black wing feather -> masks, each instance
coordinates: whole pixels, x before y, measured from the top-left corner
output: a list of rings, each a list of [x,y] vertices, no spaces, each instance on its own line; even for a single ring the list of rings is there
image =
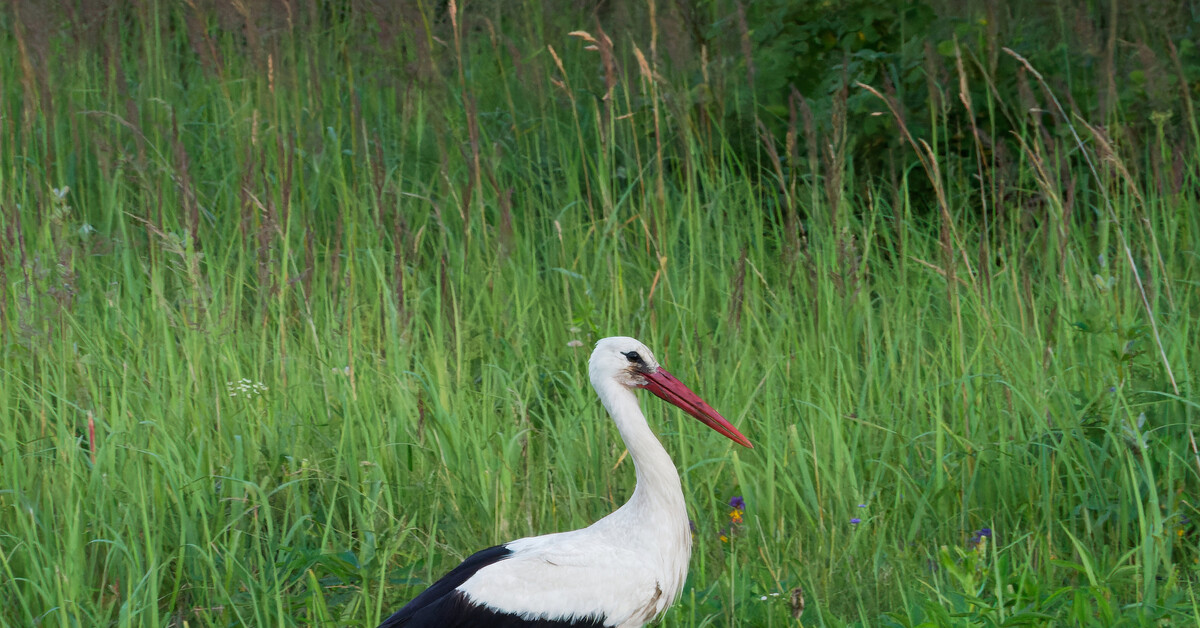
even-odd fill
[[[432,606],[441,606],[454,590],[482,568],[510,556],[512,552],[506,546],[498,545],[476,552],[384,621],[378,628],[397,628],[401,626],[415,626],[434,625],[420,622],[410,623],[419,614],[424,616],[428,614],[419,612]]]

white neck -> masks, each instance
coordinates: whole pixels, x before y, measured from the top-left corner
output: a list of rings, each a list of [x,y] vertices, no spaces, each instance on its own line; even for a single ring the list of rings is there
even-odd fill
[[[679,475],[671,459],[646,422],[633,391],[612,380],[594,386],[616,424],[634,463],[637,481],[633,494],[626,504],[592,526],[597,532],[619,536],[627,546],[640,545],[641,550],[656,557],[663,579],[660,583],[668,605],[681,592],[691,554],[691,533]]]
[[[683,494],[678,473],[670,457],[648,425],[633,390],[610,380],[597,388],[597,392],[617,427],[633,461],[637,479],[635,491],[630,501],[651,500],[657,503],[658,507],[677,506],[680,512],[684,512]]]

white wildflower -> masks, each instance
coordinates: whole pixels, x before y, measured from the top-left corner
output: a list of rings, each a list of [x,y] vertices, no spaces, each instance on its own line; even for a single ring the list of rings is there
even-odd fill
[[[226,384],[229,396],[234,397],[238,396],[251,397],[259,396],[269,390],[268,386],[260,382],[254,381],[244,378],[237,381],[228,381]]]

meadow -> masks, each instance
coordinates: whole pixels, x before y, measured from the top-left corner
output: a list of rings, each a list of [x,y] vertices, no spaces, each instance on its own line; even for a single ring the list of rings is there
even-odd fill
[[[657,400],[644,400],[649,420],[679,467],[696,534],[688,586],[659,626],[1200,626],[1200,453],[1197,446],[1200,285],[1200,136],[1193,101],[1200,93],[1192,39],[1103,33],[1096,65],[1070,65],[1084,20],[1064,9],[1044,22],[1067,33],[1057,47],[1022,31],[1020,15],[965,18],[938,40],[908,39],[899,66],[873,63],[875,50],[829,54],[831,90],[784,84],[752,25],[764,16],[737,3],[610,3],[597,13],[579,3],[145,2],[11,2],[0,13],[0,335],[0,626],[373,626],[474,550],[522,536],[583,527],[623,503],[634,487],[632,465],[587,380],[586,357],[599,337],[633,335],[755,443],[742,450]],[[850,40],[868,43],[877,31],[854,25]]]

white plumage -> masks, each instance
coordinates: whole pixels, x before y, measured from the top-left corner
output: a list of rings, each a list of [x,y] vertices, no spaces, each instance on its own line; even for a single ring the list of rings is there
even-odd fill
[[[686,576],[691,550],[691,534],[679,477],[674,464],[647,424],[633,389],[644,388],[672,403],[738,443],[751,448],[749,441],[707,404],[663,369],[643,343],[629,337],[611,337],[599,341],[589,363],[590,381],[620,431],[636,470],[637,484],[629,502],[585,529],[520,539],[476,554],[388,619],[380,627],[455,626],[598,626],[627,628],[640,627],[665,611],[679,596]]]

